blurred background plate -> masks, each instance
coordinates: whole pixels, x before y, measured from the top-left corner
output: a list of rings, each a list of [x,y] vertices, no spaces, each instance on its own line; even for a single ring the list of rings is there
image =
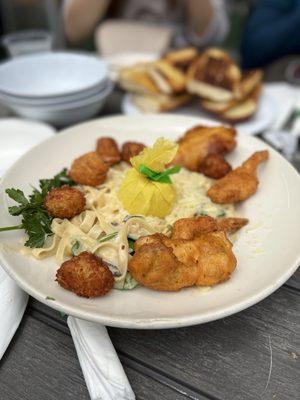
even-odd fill
[[[42,123],[27,120],[23,120],[16,118],[4,118],[0,120],[0,176],[24,153],[30,148],[55,134],[55,129],[49,125]]]
[[[253,135],[258,134],[270,127],[277,113],[277,105],[275,101],[268,92],[268,89],[265,87],[262,92],[259,102],[258,109],[255,115],[247,121],[235,124],[235,127],[242,133]],[[212,118],[212,115],[207,113],[199,108],[198,104],[193,102],[171,112],[175,115],[184,115],[205,118]],[[131,94],[127,94],[123,97],[122,106],[122,112],[127,115],[139,115],[143,113],[133,102]]]

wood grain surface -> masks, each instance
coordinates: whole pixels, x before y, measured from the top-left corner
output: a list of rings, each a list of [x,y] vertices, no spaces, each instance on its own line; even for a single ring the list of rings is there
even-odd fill
[[[291,281],[262,302],[246,310],[228,318],[202,325],[180,329],[145,331],[139,330],[123,330],[115,328],[107,329],[138,399],[152,400],[195,399],[245,400],[264,399],[297,400],[300,388],[300,308],[299,273],[297,272]],[[89,397],[66,321],[58,312],[31,298],[24,318],[17,333],[0,363],[0,400],[39,400],[70,399],[83,400]]]

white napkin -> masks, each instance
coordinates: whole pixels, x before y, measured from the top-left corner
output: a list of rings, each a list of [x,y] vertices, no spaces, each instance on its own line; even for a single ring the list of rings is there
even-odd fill
[[[67,321],[74,342],[78,357],[90,396],[92,400],[134,400],[135,396],[107,332],[104,326],[79,319],[69,316]]]
[[[28,299],[28,295],[19,288],[10,277],[9,278],[0,266],[0,359],[1,359],[17,329],[21,320],[27,304]]]

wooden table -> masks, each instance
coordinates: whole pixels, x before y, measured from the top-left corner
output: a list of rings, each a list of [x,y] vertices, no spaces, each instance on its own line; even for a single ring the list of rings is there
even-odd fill
[[[149,331],[109,328],[108,331],[138,400],[181,400],[188,399],[211,400],[298,400],[300,396],[300,269],[286,284],[265,300],[245,311],[218,321],[192,327],[168,330],[159,330]],[[31,298],[26,312],[19,328],[0,364],[0,400],[63,400],[68,399],[87,400],[89,397],[66,321],[59,313]],[[117,108],[108,106],[105,111],[108,115]]]

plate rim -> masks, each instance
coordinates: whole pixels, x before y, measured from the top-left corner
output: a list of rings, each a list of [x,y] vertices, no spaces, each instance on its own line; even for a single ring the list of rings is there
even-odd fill
[[[181,317],[160,318],[144,318],[132,320],[126,317],[117,317],[113,316],[109,318],[100,314],[95,315],[94,313],[87,310],[83,311],[77,311],[75,306],[64,305],[64,302],[48,300],[42,295],[29,285],[18,279],[16,275],[7,262],[5,256],[5,252],[0,246],[0,261],[5,270],[18,285],[24,290],[39,301],[57,310],[76,317],[114,327],[136,329],[162,329],[175,328],[200,324],[220,319],[248,308],[264,299],[274,292],[288,280],[297,269],[300,263],[300,249],[293,262],[275,282],[272,282],[265,287],[249,297],[234,304],[226,307],[220,310]],[[153,119],[157,118],[157,114],[149,114],[146,116],[127,116],[121,115],[109,116],[102,118],[98,118],[78,124],[63,130],[59,135],[69,135],[71,130],[78,127],[106,120],[129,119],[141,119],[149,117]],[[15,166],[22,161],[23,157],[34,151],[39,146],[49,141],[55,140],[56,134],[34,146],[18,159],[7,171],[3,176],[0,186],[0,190],[4,188],[5,178]],[[298,180],[300,176],[295,168],[279,153],[270,146],[259,139],[252,136],[250,140],[259,143],[264,143],[264,146],[276,154]],[[221,125],[220,121],[215,121],[202,118],[187,116],[175,116],[171,114],[164,114],[160,116],[166,118],[185,119],[197,123],[203,123]]]

